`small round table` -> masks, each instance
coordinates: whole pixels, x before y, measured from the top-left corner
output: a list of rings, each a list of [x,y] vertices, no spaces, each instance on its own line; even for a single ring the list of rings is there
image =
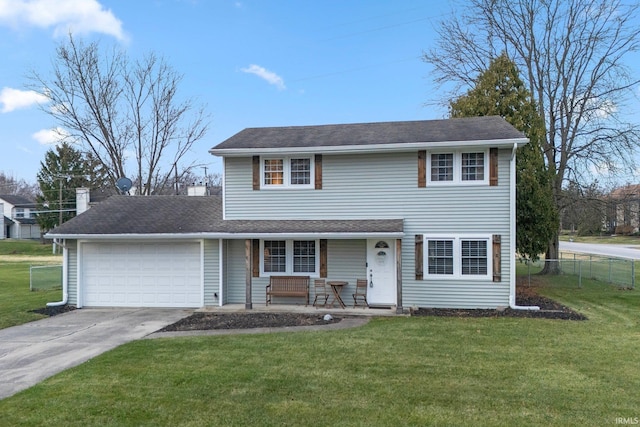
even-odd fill
[[[332,291],[334,297],[331,303],[332,307],[337,301],[341,308],[345,309],[346,307],[340,295],[344,287],[348,285],[348,282],[344,281],[328,281],[327,284],[331,287]]]

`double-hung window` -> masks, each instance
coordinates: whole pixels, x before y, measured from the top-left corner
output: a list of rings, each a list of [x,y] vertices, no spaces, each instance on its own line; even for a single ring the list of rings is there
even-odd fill
[[[488,171],[488,150],[468,151],[432,152],[427,156],[428,164],[428,183],[438,185],[456,184],[461,185],[489,184]]]
[[[306,157],[288,156],[290,157],[267,158],[263,158],[261,163],[262,171],[261,188],[311,188],[314,184],[314,165],[312,157]]]
[[[299,275],[317,277],[319,276],[319,241],[315,240],[265,240],[261,242],[262,255],[260,260],[262,273],[266,276],[286,274],[287,275]]]
[[[424,255],[426,266],[426,276],[436,278],[450,278],[481,279],[490,278],[492,274],[489,254],[491,238],[487,236],[456,236],[452,237],[428,236],[424,238],[426,250]]]

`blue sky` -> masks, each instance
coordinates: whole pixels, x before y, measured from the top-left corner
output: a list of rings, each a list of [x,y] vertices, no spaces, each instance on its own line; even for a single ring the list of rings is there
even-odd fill
[[[435,24],[452,10],[447,1],[403,0],[287,0],[0,0],[0,167],[0,172],[34,183],[44,154],[54,143],[51,130],[57,123],[36,107],[36,97],[25,91],[26,75],[31,69],[45,75],[49,73],[56,45],[64,40],[69,30],[86,41],[99,40],[106,49],[115,44],[125,49],[131,58],[139,58],[152,51],[164,57],[184,78],[180,88],[182,95],[196,98],[211,116],[210,128],[206,136],[194,146],[188,160],[206,164],[209,171],[220,172],[221,161],[207,153],[209,148],[247,127],[302,125],[444,118],[447,110],[430,102],[443,97],[430,78],[430,67],[419,57],[436,42]],[[638,107],[626,112],[637,117]]]
[[[184,96],[192,96],[205,105],[211,117],[210,129],[205,138],[194,146],[191,159],[208,164],[210,171],[220,171],[221,161],[207,153],[208,149],[246,127],[276,126],[443,118],[446,112],[424,104],[437,96],[428,78],[429,66],[420,60],[421,52],[431,46],[435,21],[449,10],[447,4],[437,5],[423,1],[352,1],[348,0],[298,1],[254,0],[0,0],[0,139],[3,148],[0,154],[0,170],[16,178],[34,182],[45,152],[52,147],[51,129],[57,124],[35,106],[34,97],[25,92],[26,74],[32,69],[48,75],[56,45],[63,41],[68,30],[88,41],[99,40],[105,48],[116,43],[134,59],[152,51],[163,56],[184,78],[180,88]]]

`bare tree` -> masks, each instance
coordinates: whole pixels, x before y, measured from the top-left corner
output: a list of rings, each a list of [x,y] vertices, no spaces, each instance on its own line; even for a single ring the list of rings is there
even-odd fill
[[[35,71],[31,72],[29,87],[47,96],[53,105],[42,109],[55,118],[66,134],[62,136],[82,145],[85,150],[101,161],[113,183],[121,176],[130,176],[138,188],[136,194],[146,195],[162,193],[175,175],[187,173],[195,164],[179,165],[194,143],[204,136],[208,128],[207,117],[202,107],[196,108],[192,99],[181,100],[178,89],[182,76],[155,54],[150,54],[138,61],[130,61],[123,51],[115,48],[106,53],[102,52],[98,43],[85,44],[69,35],[69,39],[57,47],[53,62],[53,73],[50,79]],[[127,158],[132,152],[135,157],[133,175],[127,173],[131,162]]]
[[[434,80],[440,84],[453,84],[447,98],[474,83],[478,75],[487,68],[491,60],[504,52],[518,65],[545,122],[546,134],[541,144],[547,167],[554,178],[553,183],[554,199],[559,212],[565,207],[562,189],[568,182],[577,183],[587,181],[584,176],[597,169],[613,173],[633,166],[632,152],[638,145],[640,130],[637,124],[625,123],[620,114],[638,82],[624,62],[625,58],[640,47],[640,29],[635,23],[639,7],[637,3],[627,5],[618,0],[469,0],[464,3],[464,12],[443,20],[438,27],[439,38],[436,47],[424,54],[423,59],[434,67]],[[546,255],[547,259],[558,259],[558,236],[557,232],[549,244]],[[548,265],[548,272],[555,268]]]
[[[19,195],[34,200],[38,190],[38,184],[31,184],[22,179],[18,179],[12,176],[8,175],[4,172],[0,171],[0,194],[7,195]]]

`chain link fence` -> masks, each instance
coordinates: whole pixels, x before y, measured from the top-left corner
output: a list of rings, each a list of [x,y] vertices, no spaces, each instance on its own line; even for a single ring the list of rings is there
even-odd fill
[[[582,288],[582,279],[589,279],[594,280],[624,288],[635,289],[635,262],[631,259],[619,258],[568,252],[560,252],[560,259],[554,260],[541,259],[535,262],[525,259],[520,259],[520,262],[524,262],[527,266],[527,272],[529,283],[531,283],[531,276],[540,272],[544,268],[547,263],[556,262],[558,266],[561,275],[575,277],[577,286]]]
[[[30,265],[30,291],[62,289],[62,265],[48,265],[38,266]]]

